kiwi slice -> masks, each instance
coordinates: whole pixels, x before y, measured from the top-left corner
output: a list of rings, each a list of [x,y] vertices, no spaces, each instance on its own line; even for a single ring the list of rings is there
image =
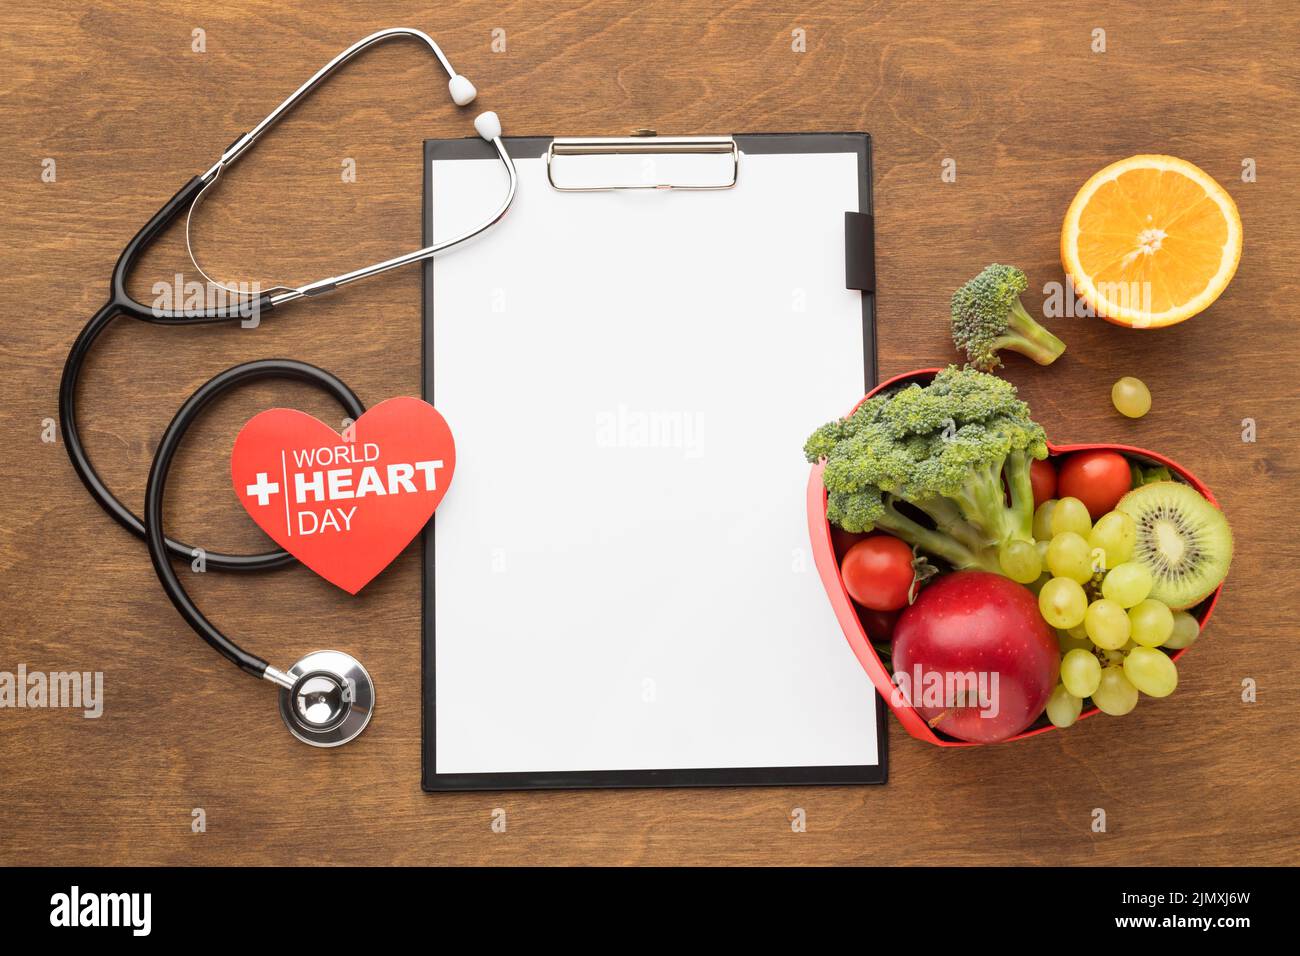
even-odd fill
[[[1150,596],[1176,610],[1192,607],[1215,590],[1227,574],[1233,553],[1232,535],[1224,515],[1191,486],[1174,481],[1158,481],[1132,490],[1119,501],[1115,509],[1131,516],[1137,525],[1137,540],[1132,560],[1146,565],[1155,583]]]

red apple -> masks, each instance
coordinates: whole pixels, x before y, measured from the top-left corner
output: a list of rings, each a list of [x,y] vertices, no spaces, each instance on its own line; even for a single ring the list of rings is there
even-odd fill
[[[904,704],[910,703],[931,726],[961,740],[982,743],[1000,742],[1028,728],[1042,713],[1058,678],[1060,654],[1057,640],[1039,612],[1036,599],[1028,589],[1001,575],[982,571],[963,571],[944,575],[923,589],[915,602],[901,614],[893,634],[894,681]]]

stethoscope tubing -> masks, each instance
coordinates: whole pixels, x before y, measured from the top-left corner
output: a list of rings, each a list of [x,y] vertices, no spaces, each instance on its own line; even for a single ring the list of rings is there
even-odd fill
[[[333,72],[362,50],[382,40],[411,35],[430,47],[449,76],[455,73],[437,44],[423,32],[404,28],[382,31],[363,39],[330,62],[248,133],[240,137],[204,175],[191,177],[141,228],[122,251],[112,271],[108,302],[84,325],[65,361],[59,392],[60,424],[71,465],[92,497],[117,523],[142,540],[145,534],[144,522],[116,497],[99,474],[83,444],[76,411],[78,383],[88,355],[99,336],[115,318],[124,315],[156,325],[195,325],[241,320],[253,313],[260,316],[294,299],[317,295],[375,274],[432,257],[466,243],[501,221],[513,201],[518,183],[515,167],[499,136],[490,140],[509,177],[506,197],[487,221],[461,235],[380,263],[294,289],[274,289],[246,298],[195,311],[146,307],[128,292],[128,279],[139,257],[182,212],[187,214],[224,167],[234,162],[266,131]],[[279,549],[258,554],[244,555],[207,551],[208,566],[221,571],[260,571],[282,567],[295,561],[287,552]],[[196,549],[175,539],[165,539],[167,550],[178,559],[190,559]]]
[[[144,517],[145,539],[155,571],[164,590],[179,613],[196,633],[222,655],[253,676],[264,678],[269,665],[266,661],[244,650],[212,624],[190,597],[172,566],[169,554],[171,543],[164,533],[163,508],[168,476],[174,456],[188,428],[210,403],[223,393],[248,382],[268,378],[290,379],[314,385],[334,396],[354,420],[366,411],[360,400],[345,383],[327,371],[300,361],[285,359],[264,359],[247,362],[222,371],[198,388],[179,409],[163,434],[154,457],[146,488]]]
[[[94,466],[82,442],[77,412],[76,392],[87,357],[96,341],[113,320],[125,314],[116,303],[110,302],[100,309],[79,334],[66,360],[60,385],[59,413],[61,430],[66,450],[74,470],[95,501],[119,524],[138,538],[144,541],[146,534],[145,523],[111,491]],[[203,548],[206,565],[221,571],[254,571],[274,569],[295,563],[293,556],[281,549],[255,554],[230,554]],[[172,556],[187,560],[193,559],[199,550],[189,544],[167,537],[163,543]],[[360,414],[348,408],[349,415]]]
[[[82,442],[77,412],[77,392],[81,375],[91,350],[105,329],[117,318],[125,316],[154,324],[175,325],[207,324],[245,319],[253,309],[269,312],[273,307],[268,294],[246,303],[228,303],[191,314],[182,311],[149,308],[132,298],[126,285],[136,261],[163,230],[185,211],[204,185],[200,177],[193,177],[164,204],[125,246],[112,271],[109,299],[86,323],[70,349],[63,368],[59,392],[60,428],[72,467],[94,500],[120,525],[142,540],[145,536],[145,523],[116,497],[99,474]],[[221,571],[264,571],[294,563],[294,557],[281,549],[250,555],[228,554],[204,549],[208,566]],[[165,546],[174,557],[187,560],[194,558],[195,547],[169,538]]]

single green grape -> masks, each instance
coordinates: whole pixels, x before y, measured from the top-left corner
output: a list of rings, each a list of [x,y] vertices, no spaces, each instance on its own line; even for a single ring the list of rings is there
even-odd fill
[[[1100,681],[1102,669],[1100,663],[1090,649],[1075,649],[1065,653],[1060,666],[1060,676],[1061,682],[1069,693],[1079,698],[1090,697],[1097,688]]]
[[[1064,685],[1058,684],[1051,694],[1046,706],[1046,713],[1052,724],[1059,728],[1067,728],[1077,721],[1082,709],[1082,702],[1081,698],[1070,693]]]
[[[1089,637],[1097,646],[1107,650],[1119,650],[1129,641],[1131,628],[1130,621],[1123,608],[1113,601],[1104,598],[1093,602],[1087,607],[1084,624]]]
[[[1154,599],[1148,598],[1139,603],[1127,612],[1131,624],[1132,636],[1136,642],[1149,648],[1153,648],[1164,644],[1172,634],[1174,623],[1173,614],[1165,604]]]
[[[1051,513],[1051,530],[1053,537],[1066,532],[1073,532],[1086,539],[1089,535],[1092,527],[1090,515],[1087,508],[1081,500],[1073,497],[1060,498]]]
[[[1032,531],[1034,538],[1041,542],[1050,540],[1053,535],[1051,529],[1051,520],[1053,512],[1057,503],[1057,499],[1049,499],[1042,502],[1036,509],[1033,516]]]
[[[1153,586],[1153,579],[1149,570],[1143,565],[1136,562],[1126,562],[1113,567],[1102,582],[1102,593],[1104,597],[1117,603],[1125,609],[1132,608],[1148,597]]]
[[[1139,646],[1129,653],[1125,659],[1123,667],[1124,675],[1134,687],[1149,696],[1160,698],[1165,697],[1173,692],[1178,682],[1177,668],[1174,662],[1169,656],[1154,648]]]
[[[1173,613],[1173,619],[1174,623],[1171,635],[1162,646],[1168,649],[1179,650],[1189,646],[1199,637],[1200,625],[1196,618],[1189,612],[1181,610]]]
[[[1049,544],[1046,561],[1047,566],[1056,577],[1069,578],[1081,584],[1086,583],[1092,576],[1092,556],[1087,542],[1080,534],[1071,531],[1056,534]]]
[[[1013,580],[1022,584],[1028,584],[1036,581],[1042,572],[1042,562],[1036,545],[1032,542],[1020,540],[1011,540],[1004,544],[999,550],[999,563],[1004,573]]]
[[[1068,634],[1072,637],[1086,641],[1088,640],[1086,629],[1082,622],[1081,623],[1070,628],[1066,629]]]
[[[1116,381],[1113,386],[1111,395],[1114,406],[1122,414],[1130,418],[1141,418],[1149,411],[1152,403],[1151,395],[1145,383],[1136,377],[1126,376]]]
[[[1112,569],[1129,560],[1133,554],[1136,543],[1137,533],[1136,523],[1130,516],[1122,512],[1112,511],[1102,516],[1093,527],[1089,537],[1089,543],[1092,548],[1101,548],[1105,555],[1105,567],[1099,570]]]
[[[1040,611],[1047,623],[1056,628],[1071,628],[1083,622],[1087,607],[1087,597],[1081,585],[1070,578],[1054,577],[1044,585],[1038,596]]]
[[[1138,703],[1138,690],[1125,675],[1125,669],[1121,666],[1112,663],[1103,669],[1098,687],[1091,696],[1094,704],[1104,713],[1114,716],[1122,716],[1132,711]]]

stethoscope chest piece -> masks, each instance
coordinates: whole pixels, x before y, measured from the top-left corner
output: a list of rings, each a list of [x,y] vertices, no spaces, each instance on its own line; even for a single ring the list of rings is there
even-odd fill
[[[302,742],[319,747],[336,747],[353,740],[365,729],[372,715],[375,697],[373,682],[368,672],[356,659],[343,652],[328,650],[313,652],[300,660],[287,672],[294,684],[280,690],[280,712],[285,724],[293,735]]]

